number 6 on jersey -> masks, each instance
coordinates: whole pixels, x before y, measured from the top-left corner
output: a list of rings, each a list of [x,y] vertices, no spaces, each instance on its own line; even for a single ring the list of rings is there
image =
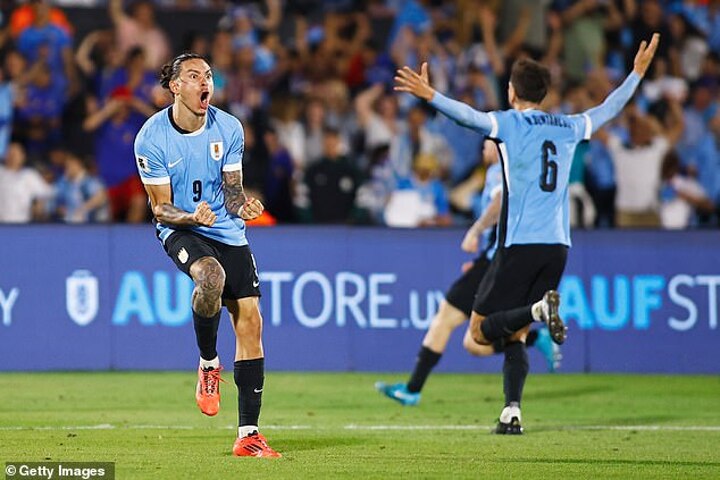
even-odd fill
[[[550,159],[550,154],[557,156],[557,149],[554,143],[546,139],[542,145],[542,169],[540,179],[540,188],[546,192],[551,192],[555,190],[557,185],[557,163],[553,160]]]

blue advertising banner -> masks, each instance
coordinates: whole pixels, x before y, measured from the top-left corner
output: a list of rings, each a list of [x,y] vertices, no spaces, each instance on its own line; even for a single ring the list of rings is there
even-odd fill
[[[197,361],[190,305],[193,282],[175,268],[149,226],[0,226],[0,370],[193,369]],[[276,227],[252,229],[248,234],[260,273],[267,368],[275,370],[406,371],[412,367],[424,333],[448,286],[459,276],[461,263],[472,259],[459,250],[462,230],[405,230],[335,227]],[[562,371],[697,373],[720,373],[717,287],[720,283],[720,261],[714,251],[717,232],[620,232],[576,232],[565,275],[561,283],[562,313],[570,329],[563,351]],[[463,331],[457,330],[439,367],[440,371],[499,372],[501,357],[474,358],[461,347]],[[219,352],[224,363],[232,362],[234,337],[227,315],[219,331]],[[531,368],[539,373],[546,369],[539,354],[530,348]]]

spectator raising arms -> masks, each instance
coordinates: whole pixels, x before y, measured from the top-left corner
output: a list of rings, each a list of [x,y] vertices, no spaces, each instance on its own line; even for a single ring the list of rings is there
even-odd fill
[[[137,0],[131,7],[129,16],[123,9],[121,0],[110,0],[108,4],[110,16],[115,27],[117,42],[123,56],[129,52],[132,47],[139,46],[146,49],[146,67],[152,70],[157,70],[170,55],[170,49],[169,42],[165,33],[155,22],[155,11],[152,3],[148,0]]]

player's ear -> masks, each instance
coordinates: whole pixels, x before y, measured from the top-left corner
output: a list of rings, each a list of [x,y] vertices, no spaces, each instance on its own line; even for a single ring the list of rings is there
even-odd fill
[[[179,80],[176,79],[169,82],[169,84],[170,90],[172,94],[177,94],[179,90]]]

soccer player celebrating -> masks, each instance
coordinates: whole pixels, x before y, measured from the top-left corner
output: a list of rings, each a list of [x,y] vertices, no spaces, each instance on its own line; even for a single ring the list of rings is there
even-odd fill
[[[432,370],[439,361],[444,352],[452,332],[470,318],[474,299],[478,286],[486,272],[497,246],[495,226],[500,215],[502,200],[502,173],[498,158],[497,146],[494,141],[486,140],[483,146],[483,158],[487,167],[484,186],[480,199],[480,216],[467,231],[460,247],[468,253],[482,252],[452,285],[434,317],[422,343],[415,366],[407,383],[393,383],[378,382],[374,385],[379,392],[405,406],[413,406],[419,403],[422,389]],[[546,328],[531,330],[526,340],[526,346],[535,345],[545,357],[550,371],[554,371],[559,362],[559,347],[553,343]],[[487,356],[504,351],[505,338],[496,339],[491,346],[478,344],[473,339],[468,328],[463,339],[463,347],[471,354],[477,356]]]
[[[490,345],[499,338],[507,338],[503,371],[505,402],[495,432],[502,434],[522,434],[520,405],[523,387],[529,369],[525,341],[532,321],[545,322],[555,343],[562,344],[566,336],[566,328],[558,313],[560,300],[556,289],[564,269],[570,244],[568,202],[568,181],[573,154],[578,143],[587,139],[604,124],[618,114],[631,97],[648,69],[659,43],[659,34],[655,33],[649,44],[643,40],[635,57],[633,70],[618,89],[611,93],[602,104],[578,115],[556,115],[543,112],[539,107],[549,88],[550,76],[547,68],[529,59],[518,60],[513,66],[507,94],[512,110],[486,113],[478,111],[463,103],[450,99],[435,91],[429,83],[427,64],[423,63],[419,74],[407,66],[397,71],[395,91],[410,93],[424,100],[458,123],[498,141],[503,171],[504,196],[498,229],[498,250],[478,288],[470,321],[470,329],[473,340],[482,345]]]
[[[261,340],[262,318],[259,309],[259,280],[255,261],[246,238],[244,221],[259,217],[265,208],[259,201],[245,195],[242,183],[243,127],[235,117],[210,105],[214,87],[211,67],[202,56],[184,52],[162,68],[160,82],[174,97],[173,104],[150,117],[138,133],[135,142],[135,154],[140,177],[149,195],[159,240],[179,269],[191,277],[195,285],[192,297],[193,322],[200,354],[196,399],[201,412],[211,417],[217,414],[220,402],[221,367],[216,349],[218,324],[222,305],[228,309],[236,337],[234,377],[238,392],[239,428],[233,451],[236,456],[281,457],[267,443],[258,426],[264,380],[264,354]]]

